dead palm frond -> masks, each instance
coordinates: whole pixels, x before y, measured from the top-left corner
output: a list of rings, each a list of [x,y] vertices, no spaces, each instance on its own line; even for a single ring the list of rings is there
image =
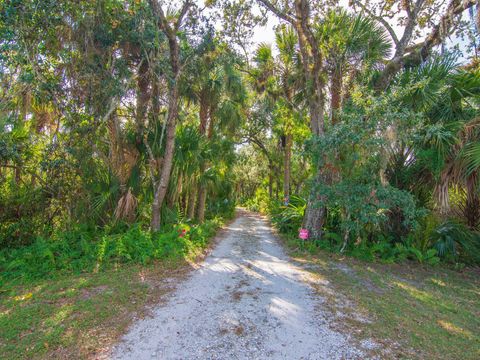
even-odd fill
[[[115,210],[114,215],[117,220],[124,220],[128,222],[133,222],[135,219],[135,215],[138,203],[138,201],[132,192],[130,187],[127,192],[122,195],[118,202]]]
[[[132,146],[128,146],[124,141],[120,126],[118,119],[114,118],[107,125],[110,136],[110,147],[109,166],[112,172],[117,178],[120,184],[120,197],[115,210],[114,215],[117,220],[124,220],[130,222],[135,221],[135,214],[138,202],[132,192],[132,187],[126,190],[127,184],[134,168],[137,163],[139,156],[138,150]]]
[[[478,172],[480,169],[480,162],[476,157],[477,153],[470,150],[477,147],[480,140],[480,118],[476,118],[464,124],[464,125],[457,135],[457,142],[451,147],[445,163],[445,166],[440,175],[440,179],[436,186],[435,191],[437,202],[441,213],[446,214],[450,209],[450,203],[449,188],[452,186],[457,186],[465,189],[464,217],[470,227],[474,227],[478,225],[480,214],[478,207],[480,203],[478,192]]]

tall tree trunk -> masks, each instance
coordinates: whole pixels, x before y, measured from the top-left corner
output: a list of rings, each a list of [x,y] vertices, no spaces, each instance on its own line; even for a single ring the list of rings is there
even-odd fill
[[[177,183],[175,184],[170,184],[170,189],[171,189],[167,197],[167,204],[168,208],[173,209],[174,209],[177,204],[179,197],[180,192],[181,194],[182,188],[182,177],[183,175],[181,170],[179,170],[178,173]]]
[[[321,239],[322,233],[322,228],[325,220],[326,208],[322,204],[325,200],[324,196],[318,195],[318,191],[322,184],[327,184],[325,180],[329,177],[324,175],[323,160],[322,158],[317,165],[317,169],[313,181],[304,217],[304,226],[309,232],[310,238]],[[324,123],[324,103],[323,90],[317,90],[311,97],[309,101],[309,110],[313,135],[318,136],[322,136],[324,133],[323,121]]]
[[[279,174],[276,174],[275,179],[275,199],[277,200],[279,199],[280,189],[280,179]]]
[[[207,138],[210,140],[212,138],[214,129],[214,105],[211,105],[209,109],[209,122],[208,127]]]
[[[273,199],[273,168],[272,164],[269,164],[269,171],[268,180],[269,178],[268,185],[269,199]]]
[[[285,139],[284,160],[284,178],[283,189],[284,197],[285,201],[289,201],[290,195],[290,186],[291,164],[291,153],[292,143],[293,139],[292,134],[287,134]]]
[[[198,192],[197,214],[197,220],[201,223],[204,221],[205,217],[206,200],[207,190],[205,184],[203,184],[200,179],[199,191]],[[205,171],[205,164],[202,164],[200,168],[200,172],[202,175]]]
[[[324,129],[324,91],[323,93],[324,83],[322,77],[323,57],[318,47],[318,43],[313,34],[310,24],[310,5],[308,0],[295,0],[295,11],[297,20],[293,24],[298,35],[300,52],[302,60],[303,71],[307,87],[308,100],[310,120],[312,133],[317,136],[323,135]]]
[[[137,145],[143,144],[143,139],[146,120],[147,108],[148,102],[150,98],[149,89],[149,78],[148,74],[149,68],[148,62],[143,59],[138,70],[137,85],[136,113],[135,119],[136,121],[136,141]]]
[[[163,159],[160,180],[155,191],[152,207],[152,212],[151,229],[154,231],[159,231],[161,222],[160,214],[160,210],[164,200],[167,191],[173,164],[173,159],[175,144],[176,121],[178,116],[179,98],[178,77],[176,77],[175,82],[172,86],[169,96],[168,112],[167,121],[165,153]],[[177,49],[177,56],[178,54],[178,47]]]
[[[160,85],[158,79],[157,80],[154,74],[151,79],[152,84],[151,99],[151,112],[152,120],[155,125],[157,124],[159,120],[160,106]]]
[[[199,114],[200,123],[199,127],[199,131],[200,135],[205,136],[207,133],[208,120],[209,116],[208,94],[206,91],[202,91],[200,95],[199,102],[200,107]]]
[[[264,6],[274,13],[280,18],[288,22],[294,27],[299,39],[299,47],[301,56],[310,118],[310,128],[314,136],[322,136],[324,133],[324,83],[322,78],[323,60],[317,41],[312,30],[310,8],[310,0],[294,0],[294,14],[290,11],[284,12],[267,0],[259,0]],[[324,175],[321,166],[323,164],[318,164],[315,176],[304,219],[304,223],[312,236],[320,237],[325,214],[325,209],[318,208],[318,202],[323,200],[317,196],[318,186],[322,184],[324,180]]]
[[[188,197],[187,214],[188,219],[193,219],[195,214],[195,210],[196,196],[195,186],[191,186],[193,187],[190,189]]]
[[[341,93],[343,85],[342,83],[343,77],[342,79],[342,74],[340,69],[335,68],[335,69],[332,75],[331,82],[331,100],[330,104],[331,110],[331,122],[334,126],[338,121],[338,112],[341,107]]]
[[[307,85],[308,100],[311,129],[314,136],[322,136],[324,133],[324,84],[321,75],[323,64],[323,59],[309,24],[310,14],[310,6],[308,0],[295,0],[295,9],[297,20],[294,24],[299,37],[299,44],[303,67],[304,74]],[[318,164],[316,173],[313,182],[304,219],[304,225],[309,231],[310,236],[317,239],[321,238],[323,224],[326,212],[325,208],[319,204],[324,200],[323,197],[318,195],[318,189],[324,182],[324,176],[322,168],[322,164]]]
[[[203,136],[207,135],[207,138],[210,139],[212,135],[213,129],[213,120],[211,116],[211,109],[208,103],[207,93],[203,93],[201,98],[200,107],[200,135]],[[200,224],[204,221],[205,217],[207,190],[206,186],[201,178],[202,178],[206,170],[207,166],[205,159],[200,166],[200,176],[198,188],[197,220]]]
[[[17,163],[17,165],[14,170],[15,174],[15,181],[16,185],[20,185],[22,178],[21,167],[22,169],[22,162],[19,160]]]
[[[179,177],[177,181],[177,186],[175,194],[173,203],[176,204],[178,201],[179,208],[181,208],[181,203],[180,205],[181,200],[180,196],[182,192],[183,186],[183,173],[184,172],[180,171]]]
[[[467,221],[467,225],[472,229],[477,229],[480,224],[480,199],[478,193],[478,179],[477,172],[474,172],[470,175],[469,175],[466,181],[466,201],[464,211],[464,215]]]
[[[187,210],[188,202],[188,192],[184,190],[184,187],[182,183],[182,192],[180,196],[179,203],[180,208],[183,214],[187,215],[187,214],[188,208]]]
[[[318,187],[322,185],[321,176],[318,172],[312,184],[313,189],[309,198],[307,202],[307,205],[305,213],[303,226],[309,231],[309,237],[313,239],[321,239],[322,233],[322,229],[326,213],[326,207],[320,203],[324,200],[322,196],[312,194],[317,191],[318,191]]]
[[[31,95],[29,89],[27,89],[22,92],[21,107],[20,114],[20,118],[22,122],[23,123],[27,122],[27,116],[30,110],[31,102]],[[23,162],[21,158],[21,157],[16,161],[17,165],[14,170],[15,174],[15,183],[19,186],[22,180],[22,172]]]
[[[192,4],[189,0],[184,1],[182,7],[176,20],[173,25],[170,24],[165,15],[162,8],[156,0],[149,0],[150,7],[152,8],[154,14],[159,20],[158,25],[160,29],[166,36],[168,40],[170,64],[173,75],[172,81],[169,87],[168,106],[168,113],[166,121],[166,138],[165,149],[159,183],[156,186],[152,208],[151,231],[159,231],[161,222],[160,211],[167,191],[173,164],[173,158],[175,147],[175,142],[176,122],[178,117],[179,107],[179,84],[181,72],[179,46],[177,38],[177,34],[183,18]]]

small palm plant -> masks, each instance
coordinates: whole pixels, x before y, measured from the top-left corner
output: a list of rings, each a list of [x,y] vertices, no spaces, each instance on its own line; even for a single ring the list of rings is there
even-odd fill
[[[306,207],[306,200],[299,196],[291,195],[288,205],[280,207],[280,213],[274,217],[274,221],[276,222],[280,229],[280,231],[289,232],[296,232],[301,225],[304,215]]]
[[[430,235],[430,240],[433,245],[433,248],[436,249],[440,257],[450,257],[454,258],[458,257],[460,249],[467,249],[472,245],[473,235],[464,225],[454,221],[447,221],[436,228]]]

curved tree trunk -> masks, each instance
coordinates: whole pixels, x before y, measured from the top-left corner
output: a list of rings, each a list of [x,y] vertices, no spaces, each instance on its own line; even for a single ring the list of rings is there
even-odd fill
[[[165,198],[169,183],[173,162],[173,158],[175,147],[176,123],[179,111],[179,84],[181,72],[180,50],[177,38],[177,33],[183,19],[192,3],[188,0],[184,1],[178,17],[172,26],[165,15],[159,3],[155,0],[149,0],[150,7],[152,8],[154,14],[159,20],[158,25],[159,29],[165,34],[168,40],[170,64],[173,75],[172,81],[170,85],[168,99],[168,113],[166,121],[166,138],[165,149],[159,183],[156,186],[152,208],[151,231],[159,231],[161,222],[160,215],[160,210]]]
[[[162,163],[162,167],[159,181],[156,186],[152,208],[151,231],[159,231],[161,222],[160,215],[161,207],[164,201],[170,179],[171,172],[173,164],[173,158],[175,147],[176,123],[179,111],[179,84],[181,72],[180,50],[177,38],[177,33],[183,19],[192,3],[188,0],[184,1],[178,17],[173,25],[171,25],[159,3],[155,0],[149,0],[149,4],[154,14],[158,20],[158,27],[164,33],[168,40],[170,64],[173,75],[172,81],[170,85],[168,99],[168,113],[166,121],[166,136],[165,151]]]
[[[152,205],[152,212],[151,229],[154,231],[159,231],[161,222],[160,213],[161,207],[164,201],[170,179],[171,171],[173,164],[173,159],[175,144],[176,121],[178,114],[178,102],[179,90],[176,82],[171,91],[169,102],[169,112],[167,118],[165,154],[163,158],[160,180],[156,188]]]

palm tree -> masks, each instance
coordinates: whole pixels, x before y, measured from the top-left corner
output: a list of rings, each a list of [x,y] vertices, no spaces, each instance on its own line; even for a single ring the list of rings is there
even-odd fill
[[[250,73],[254,89],[262,96],[266,106],[271,105],[274,119],[274,127],[280,128],[280,145],[283,151],[283,197],[287,202],[290,196],[291,170],[291,155],[293,143],[294,121],[300,111],[297,104],[298,96],[301,90],[300,62],[297,51],[297,35],[291,26],[280,26],[276,32],[276,45],[280,53],[276,59],[273,56],[271,47],[266,44],[260,44],[256,51],[255,58],[256,67]],[[270,182],[269,189],[270,197],[272,186]],[[260,149],[265,153],[266,149]],[[260,145],[257,140],[256,145]],[[280,75],[275,76],[276,72]],[[271,155],[268,160],[271,161]]]
[[[170,184],[169,197],[170,199],[169,204],[171,208],[176,206],[182,194],[186,195],[184,204],[178,204],[180,209],[187,215],[187,218],[192,219],[194,215],[194,208],[196,196],[195,187],[197,183],[198,174],[198,170],[200,166],[202,149],[205,142],[195,127],[188,124],[183,126],[178,130],[177,135],[174,163],[174,171],[172,175],[172,180]]]
[[[352,16],[341,10],[331,10],[326,14],[325,18],[315,24],[313,31],[317,47],[323,58],[321,69],[324,81],[328,76],[330,84],[330,98],[331,124],[335,125],[338,121],[338,112],[342,105],[342,100],[346,99],[354,82],[382,61],[389,54],[390,45],[384,32],[375,22],[360,16]],[[318,194],[318,189],[323,185],[328,185],[337,180],[338,173],[332,164],[322,162],[327,159],[323,158],[316,170],[312,184],[311,193],[308,200],[304,221],[304,225],[314,238],[321,238],[322,230],[326,215],[326,208],[320,204],[326,200],[324,196]],[[345,79],[350,79],[345,86],[344,84]],[[321,136],[329,129],[323,129]]]
[[[325,66],[330,78],[330,99],[331,121],[333,125],[338,121],[338,112],[344,99],[348,97],[351,86],[360,74],[365,74],[383,62],[389,55],[391,48],[386,32],[373,20],[362,15],[352,15],[341,9],[329,10],[324,19],[317,23],[316,30],[319,45],[325,55]],[[344,84],[345,79],[348,83]]]
[[[184,94],[198,105],[199,113],[199,135],[208,139],[212,138],[215,127],[215,121],[218,115],[225,115],[219,120],[224,120],[228,118],[232,120],[238,120],[239,105],[245,100],[245,91],[239,74],[235,67],[236,60],[235,56],[225,45],[221,44],[208,32],[200,46],[201,53],[196,62],[192,64],[190,76],[185,84]],[[208,164],[204,156],[205,161],[201,161],[198,184],[198,194],[196,216],[199,222],[204,222],[207,191],[204,175],[207,170]]]
[[[155,0],[149,0],[149,4],[155,17],[158,19],[158,24],[159,30],[168,38],[170,66],[172,74],[168,95],[168,112],[166,122],[166,131],[165,154],[163,158],[161,171],[159,181],[155,185],[154,196],[152,204],[152,212],[151,227],[152,231],[159,231],[161,222],[160,213],[168,188],[173,162],[175,143],[176,127],[180,109],[180,90],[179,85],[181,76],[183,71],[180,47],[178,36],[179,31],[186,14],[192,6],[191,0],[185,0],[182,4],[181,8],[175,15],[175,20],[172,25],[167,18],[160,4]]]
[[[299,69],[300,65],[300,61],[297,52],[297,36],[294,30],[291,26],[281,26],[276,33],[276,45],[279,51],[277,66],[280,73],[280,86],[283,99],[285,100],[287,112],[284,117],[283,136],[284,163],[283,195],[286,203],[289,202],[290,195],[291,161],[291,154],[293,142],[293,125],[295,107],[294,102],[294,98],[299,91],[301,78]]]
[[[449,195],[448,188],[453,185],[461,189],[463,202],[460,204],[461,214],[470,228],[477,229],[480,224],[479,172],[480,168],[479,146],[480,140],[480,113],[478,109],[478,102],[480,98],[480,70],[459,70],[452,73],[447,79],[447,87],[444,95],[439,98],[438,107],[433,114],[439,113],[446,123],[454,124],[453,128],[460,128],[455,135],[455,141],[451,143],[445,154],[444,164],[436,190],[439,203],[442,213],[449,209]]]
[[[478,172],[480,168],[479,148],[480,134],[480,126],[478,104],[480,97],[480,74],[478,70],[459,69],[453,57],[449,55],[435,58],[419,67],[403,71],[394,82],[392,91],[400,94],[399,106],[412,108],[415,112],[425,114],[425,124],[418,132],[417,141],[405,143],[401,140],[394,138],[390,145],[390,160],[387,171],[389,181],[399,188],[415,192],[419,199],[429,199],[433,191],[440,214],[447,215],[450,210],[450,197],[452,188],[456,188],[460,195],[456,197],[461,216],[470,228],[477,228],[480,221]],[[428,206],[427,202],[422,205]]]

